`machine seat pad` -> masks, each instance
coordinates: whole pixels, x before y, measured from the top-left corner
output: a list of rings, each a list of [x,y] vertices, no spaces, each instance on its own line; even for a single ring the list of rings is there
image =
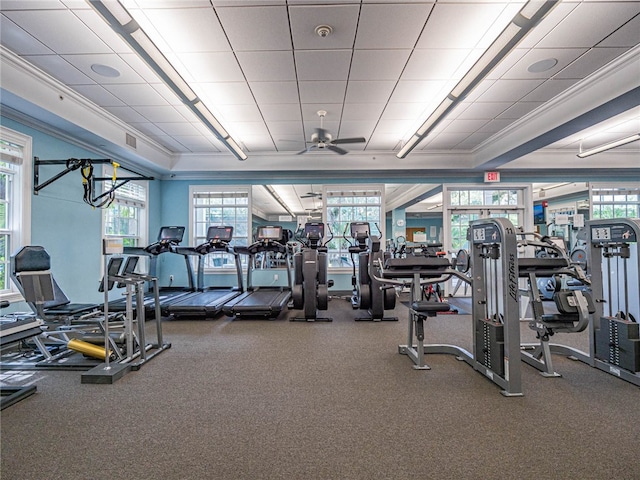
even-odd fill
[[[565,268],[569,266],[567,260],[562,258],[530,258],[518,258],[518,265],[520,272],[524,271],[549,270]]]
[[[420,313],[443,312],[450,311],[450,304],[442,302],[422,301],[416,301],[411,304],[411,308],[416,312]]]
[[[411,256],[410,256],[403,258],[388,258],[385,262],[385,268],[398,269],[407,269],[409,270],[422,268],[436,270],[445,270],[451,267],[451,263],[449,259],[444,257]]]
[[[572,324],[579,321],[579,314],[545,314],[541,316],[541,320],[546,323],[557,323]]]

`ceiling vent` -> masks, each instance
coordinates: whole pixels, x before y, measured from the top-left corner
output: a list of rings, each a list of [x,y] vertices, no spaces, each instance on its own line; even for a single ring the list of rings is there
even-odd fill
[[[128,133],[126,133],[126,144],[131,147],[135,149],[137,148],[137,141],[136,137],[133,136]]]

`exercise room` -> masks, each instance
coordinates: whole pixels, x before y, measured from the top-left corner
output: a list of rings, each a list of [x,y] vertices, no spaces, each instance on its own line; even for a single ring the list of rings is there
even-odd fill
[[[636,479],[640,403],[640,2],[625,0],[0,0],[0,476],[4,480],[83,480],[96,478],[369,480],[374,479]]]

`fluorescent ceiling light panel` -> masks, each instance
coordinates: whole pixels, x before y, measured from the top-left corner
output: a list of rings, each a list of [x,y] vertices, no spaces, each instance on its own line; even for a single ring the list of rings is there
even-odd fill
[[[546,15],[559,1],[553,0],[543,2],[531,0],[522,8],[472,67],[456,85],[451,92],[428,118],[409,141],[397,154],[397,158],[403,158],[414,149],[453,108],[463,99],[485,78]]]
[[[100,14],[116,33],[120,35],[163,80],[182,101],[214,134],[239,160],[246,160],[247,156],[237,143],[204,104],[200,101],[195,93],[156,45],[140,27],[119,0],[88,0],[92,7]]]
[[[583,158],[599,153],[621,146],[636,141],[640,140],[640,134],[634,134],[634,135],[615,141],[607,143],[597,147],[578,153],[576,157]]]

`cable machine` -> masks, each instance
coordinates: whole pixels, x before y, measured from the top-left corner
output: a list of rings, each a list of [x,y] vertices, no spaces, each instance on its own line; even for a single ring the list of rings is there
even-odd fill
[[[609,219],[607,220],[592,220],[587,223],[589,243],[589,261],[595,309],[594,320],[590,326],[590,337],[591,365],[634,384],[640,386],[640,338],[639,334],[640,304],[640,254],[639,250],[640,232],[640,219]]]

